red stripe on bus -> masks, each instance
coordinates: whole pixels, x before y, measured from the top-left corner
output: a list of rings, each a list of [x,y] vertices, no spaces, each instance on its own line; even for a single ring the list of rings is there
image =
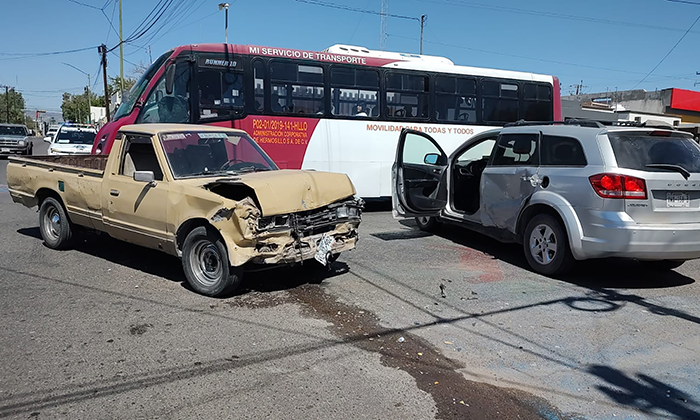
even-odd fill
[[[235,127],[246,131],[263,149],[281,169],[301,169],[308,145],[314,131],[320,120],[315,118],[283,117],[279,116],[249,116],[243,119],[235,121]]]

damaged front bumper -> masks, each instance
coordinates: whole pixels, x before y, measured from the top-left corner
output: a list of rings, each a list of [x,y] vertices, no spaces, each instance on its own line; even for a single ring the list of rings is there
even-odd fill
[[[248,262],[263,265],[294,264],[314,259],[324,265],[333,260],[342,252],[354,249],[358,240],[358,229],[364,202],[358,198],[349,198],[317,209],[289,214],[262,217],[258,211],[241,213],[242,208],[238,207],[235,211],[239,220],[247,222],[243,241],[236,246],[236,258],[232,258],[233,266]]]

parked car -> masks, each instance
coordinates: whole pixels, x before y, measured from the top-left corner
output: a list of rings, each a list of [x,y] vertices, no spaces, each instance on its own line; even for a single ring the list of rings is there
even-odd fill
[[[19,154],[32,155],[33,145],[29,137],[29,133],[28,129],[25,125],[13,124],[0,124],[0,155]]]
[[[48,155],[61,155],[84,154],[90,154],[92,146],[97,132],[94,128],[68,125],[62,125],[58,130],[50,144],[48,150]]]
[[[195,291],[210,296],[226,295],[240,285],[245,266],[263,268],[315,260],[325,265],[337,258],[340,253],[355,248],[361,216],[362,200],[355,197],[355,189],[347,175],[316,171],[280,170],[258,145],[243,131],[202,125],[160,124],[122,126],[110,155],[40,156],[29,158],[11,158],[7,168],[7,183],[12,199],[29,207],[39,206],[40,233],[49,248],[62,249],[69,247],[76,236],[78,226],[108,233],[115,238],[181,257],[186,279]]]
[[[608,127],[592,122],[575,122],[571,124],[531,125],[523,124],[488,131],[470,138],[448,157],[432,138],[424,133],[405,129],[401,132],[393,172],[393,205],[395,217],[415,217],[420,229],[431,230],[443,223],[453,223],[493,236],[502,241],[522,243],[528,263],[538,273],[555,276],[568,272],[575,260],[611,257],[622,257],[636,259],[654,268],[673,269],[687,260],[700,258],[700,148],[690,135],[679,131],[639,127]]]
[[[49,125],[46,135],[44,138],[45,143],[46,142],[52,142],[57,132],[61,126],[62,125],[56,124],[51,124],[53,125]]]

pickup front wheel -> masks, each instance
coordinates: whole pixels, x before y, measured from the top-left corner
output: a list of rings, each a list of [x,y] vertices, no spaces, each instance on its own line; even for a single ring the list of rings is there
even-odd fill
[[[217,297],[229,295],[241,284],[243,272],[241,268],[230,266],[228,255],[225,245],[220,235],[212,229],[204,226],[199,226],[192,230],[184,240],[183,247],[182,263],[186,278],[190,286],[197,292],[208,296]]]
[[[40,208],[40,232],[45,244],[50,248],[55,249],[66,249],[70,247],[73,241],[74,235],[74,228],[66,213],[61,203],[56,199],[52,197],[48,197],[42,201]]]

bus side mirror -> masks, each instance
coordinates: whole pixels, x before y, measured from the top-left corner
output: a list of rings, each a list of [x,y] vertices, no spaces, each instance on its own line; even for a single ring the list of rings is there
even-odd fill
[[[172,64],[166,68],[165,81],[166,94],[171,95],[173,92],[174,88],[175,68],[175,64]]]

